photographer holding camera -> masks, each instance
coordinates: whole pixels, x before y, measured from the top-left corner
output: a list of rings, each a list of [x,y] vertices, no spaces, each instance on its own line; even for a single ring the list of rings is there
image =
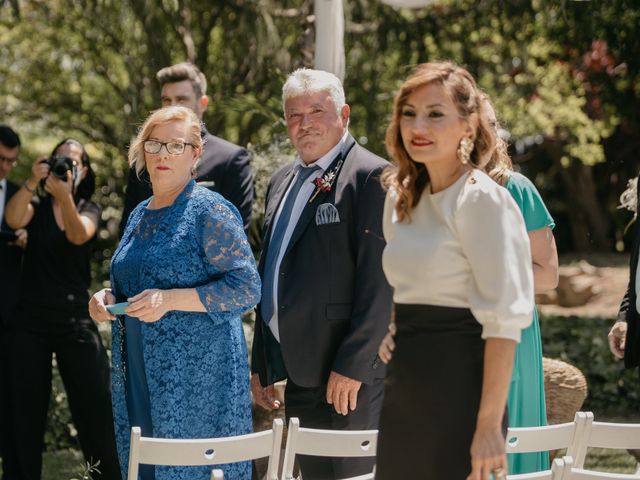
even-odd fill
[[[95,188],[95,176],[82,143],[66,138],[55,147],[50,158],[37,160],[32,166],[31,175],[6,205],[5,219],[11,228],[27,228],[29,239],[24,256],[22,280],[19,288],[17,314],[12,359],[14,395],[14,417],[16,429],[16,447],[20,480],[36,480],[41,478],[42,456],[52,378],[51,364],[53,352],[67,393],[71,413],[85,459],[93,464],[98,461],[101,474],[94,474],[94,478],[120,480],[120,474],[115,447],[110,391],[110,373],[107,355],[96,326],[87,314],[88,292],[91,280],[90,265],[91,251],[101,212],[99,206],[91,201]]]

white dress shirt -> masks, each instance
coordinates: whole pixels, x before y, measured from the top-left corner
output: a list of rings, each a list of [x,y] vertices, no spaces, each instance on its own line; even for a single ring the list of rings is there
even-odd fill
[[[268,323],[270,329],[275,338],[279,341],[278,310],[278,286],[279,272],[282,259],[286,251],[293,232],[297,224],[303,210],[316,188],[313,182],[317,178],[323,175],[327,169],[339,154],[348,135],[347,130],[339,142],[327,153],[312,164],[319,168],[300,189],[292,210],[282,242],[281,248],[275,265],[273,283],[273,315],[271,319]],[[298,155],[295,161],[294,169],[295,174],[285,194],[281,200],[276,213],[272,221],[272,225],[276,225],[278,221],[282,208],[301,168],[307,166]]]

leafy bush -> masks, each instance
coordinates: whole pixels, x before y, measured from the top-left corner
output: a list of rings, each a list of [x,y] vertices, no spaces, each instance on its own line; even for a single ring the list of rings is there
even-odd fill
[[[614,359],[608,348],[607,334],[613,322],[611,319],[598,317],[591,318],[571,316],[567,317],[550,316],[541,318],[542,343],[544,356],[558,359],[568,362],[580,369],[586,377],[589,393],[582,409],[594,412],[596,418],[617,417],[632,420],[640,416],[640,381],[637,369],[629,370],[625,369],[622,362]]]
[[[254,176],[254,199],[252,209],[252,219],[248,235],[254,254],[258,257],[262,247],[262,228],[264,221],[265,204],[267,189],[271,176],[280,168],[292,162],[294,158],[295,153],[288,138],[280,136],[264,147],[257,147],[253,145],[248,146],[252,158],[251,165]]]

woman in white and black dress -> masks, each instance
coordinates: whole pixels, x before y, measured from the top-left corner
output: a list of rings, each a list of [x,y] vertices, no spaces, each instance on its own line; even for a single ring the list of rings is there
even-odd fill
[[[515,347],[522,329],[532,322],[534,295],[529,241],[520,211],[508,192],[480,170],[490,157],[496,145],[495,131],[489,124],[481,94],[471,74],[449,61],[421,64],[402,86],[394,101],[393,117],[387,131],[386,146],[394,163],[382,177],[389,190],[384,213],[384,232],[387,245],[383,255],[383,269],[394,290],[396,345],[388,371],[381,419],[376,474],[377,479],[418,478],[461,480],[501,479],[506,475],[507,463],[504,450],[505,408]]]

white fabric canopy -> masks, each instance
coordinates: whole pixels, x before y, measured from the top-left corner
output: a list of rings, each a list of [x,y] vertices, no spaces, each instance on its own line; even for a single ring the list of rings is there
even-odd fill
[[[344,37],[344,19],[343,0],[315,0],[314,8],[315,12],[316,43],[315,50],[315,68],[333,73],[341,80],[344,80],[345,66]]]
[[[344,80],[345,68],[344,35],[344,15],[343,0],[315,0],[314,7],[316,33],[315,60],[315,68],[333,73],[341,80]],[[436,0],[380,0],[384,3],[397,8],[420,8],[432,3]]]

